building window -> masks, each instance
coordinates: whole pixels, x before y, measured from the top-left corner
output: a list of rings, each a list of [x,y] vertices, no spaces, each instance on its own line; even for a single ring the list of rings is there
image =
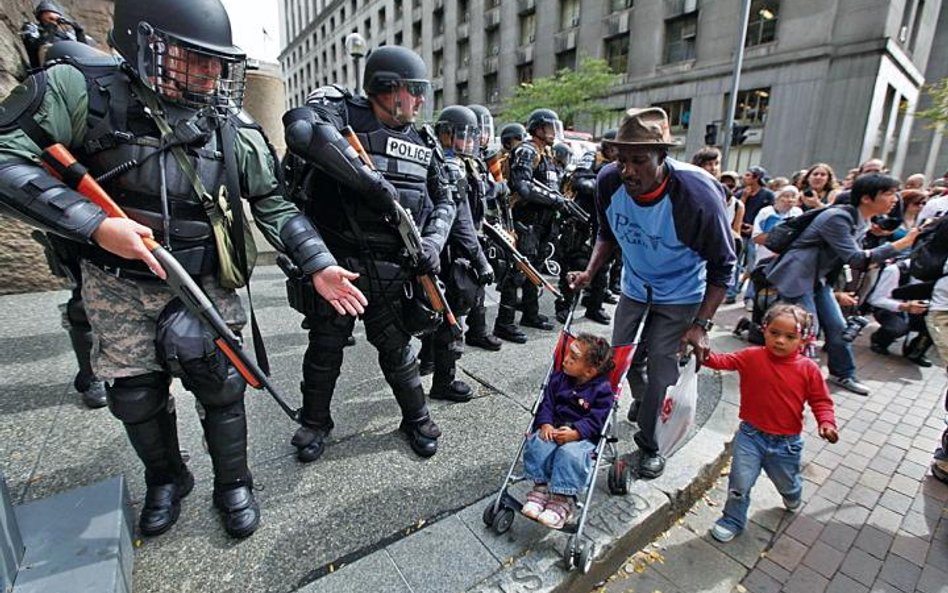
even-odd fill
[[[403,32],[401,31],[397,31],[394,37],[394,44],[398,46],[404,45],[403,44]]]
[[[465,81],[461,83],[458,83],[456,88],[457,92],[456,97],[456,102],[463,105],[469,103],[469,94],[468,85]]]
[[[433,77],[441,77],[443,74],[444,63],[443,54],[443,50],[438,50],[433,52]]]
[[[528,84],[532,82],[533,78],[533,66],[532,62],[528,62],[517,67],[517,73],[518,83],[523,84]]]
[[[457,42],[458,68],[465,68],[469,67],[471,54],[470,49],[470,44],[468,40],[464,39]]]
[[[612,71],[618,73],[625,73],[627,69],[629,52],[630,38],[628,34],[623,34],[619,36],[604,40],[604,57]]]
[[[495,73],[484,76],[485,102],[491,104],[498,103],[500,99],[500,90],[498,80],[498,75]]]
[[[412,26],[412,41],[415,48],[420,50],[421,46],[422,34],[422,21],[415,21]]]
[[[691,104],[691,99],[687,99],[653,104],[654,107],[658,107],[664,110],[668,116],[670,127],[674,130],[687,130],[690,122]]]
[[[738,95],[734,118],[735,123],[753,126],[763,126],[766,122],[766,118],[769,105],[770,87],[740,91]],[[725,113],[730,99],[729,93],[724,96]]]
[[[560,9],[560,29],[563,30],[573,28],[578,26],[580,22],[580,4],[578,0],[561,0]]]
[[[457,21],[459,25],[463,24],[468,22],[470,18],[469,5],[469,0],[458,0],[457,9]]]
[[[444,9],[439,9],[433,13],[433,23],[434,35],[439,35],[444,33]]]
[[[627,9],[632,8],[633,4],[633,0],[609,0],[609,11],[614,12],[621,11]]]
[[[403,4],[402,0],[395,0],[394,5],[394,19],[397,21],[403,18]]]
[[[499,27],[486,32],[485,51],[488,56],[494,56],[499,55],[500,49],[500,40]]]
[[[364,19],[363,28],[365,37],[369,40],[372,36],[372,22],[371,17]]]
[[[747,47],[773,42],[776,38],[776,34],[779,6],[779,0],[753,0],[750,9],[746,42]]]
[[[536,25],[535,13],[525,14],[520,16],[520,45],[522,46],[531,44],[535,41]]]
[[[665,63],[675,63],[695,59],[697,25],[697,14],[691,14],[665,22],[666,24]]]
[[[556,54],[556,69],[557,71],[565,69],[573,70],[576,66],[576,49],[570,49]]]
[[[442,110],[444,105],[443,90],[439,89],[434,91],[434,111],[439,112]]]

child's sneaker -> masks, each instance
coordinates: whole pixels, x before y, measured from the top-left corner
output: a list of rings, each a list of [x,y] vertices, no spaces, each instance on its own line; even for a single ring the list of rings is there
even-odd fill
[[[789,499],[784,497],[783,502],[785,509],[790,512],[793,512],[799,509],[802,503],[802,498],[798,498],[794,500]]]
[[[557,495],[553,495],[547,503],[543,511],[537,519],[541,523],[546,526],[553,529],[561,529],[569,522],[573,515],[575,510],[575,503],[571,497]]]
[[[527,494],[526,501],[522,507],[521,511],[524,516],[533,519],[537,519],[543,511],[549,499],[549,496],[545,487],[537,486]]]
[[[719,523],[715,523],[710,531],[712,537],[719,542],[726,543],[731,541],[736,537],[737,533],[729,528],[724,526]]]

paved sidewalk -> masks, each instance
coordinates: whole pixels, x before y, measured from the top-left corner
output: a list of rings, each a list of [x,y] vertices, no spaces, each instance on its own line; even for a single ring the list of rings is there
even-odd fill
[[[808,411],[803,473],[805,505],[796,515],[783,511],[779,495],[764,475],[754,488],[749,529],[730,544],[718,544],[706,532],[720,515],[726,493],[726,471],[709,493],[684,516],[674,528],[628,559],[623,567],[593,591],[608,593],[660,591],[664,593],[703,591],[753,593],[891,592],[948,593],[948,486],[931,477],[928,464],[945,426],[943,400],[946,383],[944,365],[923,370],[897,356],[881,357],[868,351],[865,340],[873,328],[867,328],[855,347],[860,379],[874,390],[868,398],[833,389],[841,440],[832,446],[815,435],[815,425]],[[737,317],[733,309],[719,316],[732,326]]]

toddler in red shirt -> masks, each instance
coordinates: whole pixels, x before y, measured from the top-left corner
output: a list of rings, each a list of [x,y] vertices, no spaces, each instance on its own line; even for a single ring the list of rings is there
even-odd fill
[[[765,346],[748,348],[729,354],[711,353],[705,363],[710,369],[735,370],[740,374],[740,425],[733,443],[733,456],[728,486],[728,495],[722,516],[711,529],[711,536],[722,542],[729,542],[745,528],[751,490],[762,470],[766,472],[783,498],[784,508],[794,512],[801,504],[802,483],[800,475],[804,403],[808,404],[817,421],[819,436],[834,444],[838,439],[833,403],[819,366],[800,352],[813,327],[812,315],[799,306],[778,303],[769,309],[762,320]]]

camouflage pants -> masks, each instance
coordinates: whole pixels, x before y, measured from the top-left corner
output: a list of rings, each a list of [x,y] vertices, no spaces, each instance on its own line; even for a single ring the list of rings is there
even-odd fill
[[[138,281],[114,276],[83,260],[82,265],[82,291],[86,312],[93,331],[92,363],[96,376],[103,380],[135,376],[164,370],[157,360],[155,343],[157,318],[174,296],[162,282]],[[238,332],[246,322],[246,315],[235,291],[220,287],[215,276],[201,277],[201,286],[230,327]]]

